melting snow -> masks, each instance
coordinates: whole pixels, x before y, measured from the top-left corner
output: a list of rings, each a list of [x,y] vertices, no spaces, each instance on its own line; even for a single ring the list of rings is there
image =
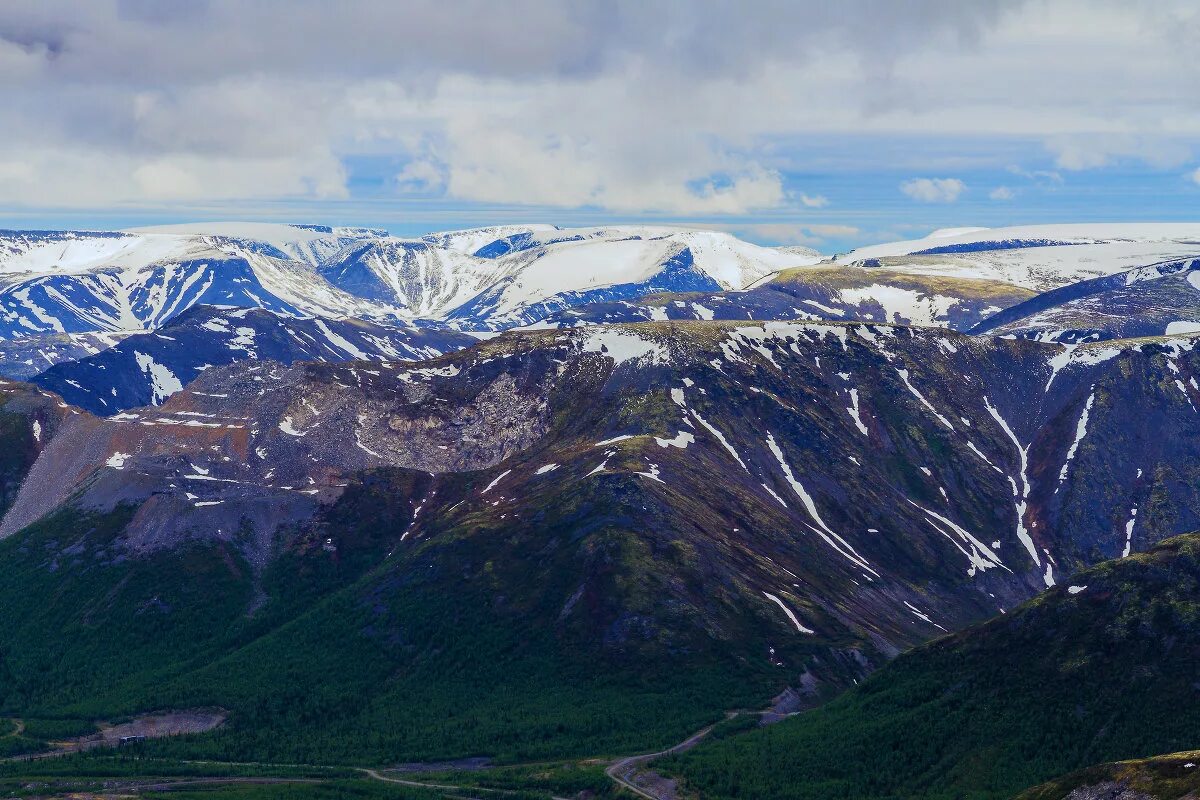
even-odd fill
[[[1073,585],[1068,587],[1068,594],[1074,595],[1086,590],[1087,586],[1085,585]]]
[[[905,606],[915,615],[926,622],[935,626],[944,631],[947,630],[939,624],[935,623],[924,613],[907,601],[903,601]]]
[[[934,529],[951,541],[968,559],[971,565],[968,570],[968,575],[972,576],[993,567],[1000,567],[1010,572],[1009,568],[1003,564],[998,556],[993,552],[993,548],[999,547],[996,541],[991,549],[955,522],[910,500],[908,502],[925,513]],[[964,549],[963,545],[968,546],[970,550]],[[955,542],[955,535],[960,540]]]
[[[632,438],[633,438],[633,435],[625,434],[595,443],[594,447],[600,447],[609,445]]]
[[[1124,548],[1122,553],[1122,557],[1128,557],[1131,552],[1132,536],[1136,522],[1137,508],[1130,508],[1130,517],[1126,524],[1125,529],[1126,538]]]
[[[661,480],[659,466],[654,463],[648,463],[649,468],[650,468],[648,472],[634,472],[637,474],[665,484],[665,481]]]
[[[548,473],[560,467],[560,465],[556,463],[551,463],[541,467],[536,470],[535,474],[540,475]]]
[[[926,399],[922,393],[917,390],[909,380],[909,373],[907,369],[897,368],[897,371],[903,381],[912,394],[950,430],[955,431],[954,427],[950,421],[936,410],[934,406]]]
[[[166,367],[157,363],[152,357],[135,351],[134,356],[139,368],[151,379],[152,403],[157,406],[175,393],[182,390],[182,384],[174,374]]]
[[[802,625],[792,610],[777,596],[768,592],[762,591],[765,597],[777,605],[783,610],[787,617],[800,633],[809,634],[815,634],[815,631]]]
[[[654,437],[659,446],[664,447],[672,446],[682,449],[686,449],[688,445],[694,442],[695,438],[692,433],[680,430],[674,438],[668,439]]]
[[[655,363],[662,363],[666,361],[666,349],[655,342],[629,332],[613,329],[588,330],[583,336],[583,352],[599,352],[613,358],[617,365],[633,360],[640,360],[648,357]]]
[[[749,473],[749,469],[734,448],[719,430],[709,423],[694,410],[689,410],[693,417],[720,442],[746,472]]]
[[[1028,448],[1021,445],[1015,433],[986,396],[984,396],[985,407],[1016,447],[1019,454],[1021,489],[1010,476],[1009,480],[1014,492],[1015,501],[1017,536],[1024,545],[1036,565],[1041,566],[1041,560],[1025,523],[1024,517],[1027,510],[1027,499],[1031,489],[1028,477]],[[1047,570],[1045,579],[1047,586],[1054,585],[1051,573],[1051,564],[1046,564]]]
[[[370,356],[345,338],[331,330],[322,320],[318,319],[316,325],[331,343],[335,346],[351,355],[354,358],[360,360],[370,360]]]
[[[863,435],[869,435],[868,429],[862,419],[860,410],[858,392],[856,388],[851,388],[849,391],[852,405],[847,410],[857,427]]]
[[[763,483],[762,487],[775,499],[785,508],[788,508],[787,504],[774,490],[770,488],[767,484]]]
[[[1165,333],[1167,335],[1185,334],[1190,333],[1200,332],[1200,322],[1194,321],[1172,321],[1166,326]],[[1189,278],[1197,277],[1200,273],[1193,273]]]
[[[1075,437],[1069,449],[1059,475],[1059,484],[1065,481],[1068,474],[1070,464],[1075,455],[1080,444],[1086,434],[1089,416],[1095,400],[1095,387],[1093,386],[1077,424]]]
[[[501,473],[497,476],[481,491],[481,495],[487,493],[492,489],[505,477],[511,473],[511,468]]]
[[[870,572],[878,578],[878,574],[866,560],[861,557],[848,542],[830,528],[821,518],[812,498],[795,477],[790,466],[786,461],[782,451],[772,434],[768,432],[766,443],[778,462],[788,483],[799,498],[810,516],[816,522],[816,527],[808,526],[841,555],[860,567]]]
[[[105,463],[109,467],[116,469],[123,469],[125,462],[131,456],[128,453],[116,452],[109,457]]]

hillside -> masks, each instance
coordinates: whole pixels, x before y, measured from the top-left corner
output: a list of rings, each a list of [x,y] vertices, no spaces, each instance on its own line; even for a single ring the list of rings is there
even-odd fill
[[[1191,258],[1146,266],[1110,276],[1083,281],[1044,293],[995,314],[970,330],[973,334],[1010,335],[1068,343],[1132,337],[1168,335],[1200,330],[1200,260]]]
[[[474,344],[474,337],[449,329],[380,324],[354,319],[330,319],[286,316],[262,309],[235,309],[197,305],[178,315],[153,332],[131,334],[99,352],[87,353],[45,369],[33,376],[31,382],[55,392],[74,405],[99,415],[112,415],[140,406],[159,405],[207,369],[247,360],[268,360],[286,364],[302,361],[390,360],[430,358]]]
[[[118,231],[0,231],[0,340],[47,334],[114,333],[153,330],[196,304],[256,308],[293,316],[354,317],[386,323],[438,322],[469,330],[500,330],[537,321],[556,311],[590,302],[636,297],[651,292],[740,290],[784,268],[817,263],[817,255],[758,246],[719,232],[641,226],[565,229],[550,226],[508,227],[431,234],[419,239],[403,239],[374,229],[255,223],[206,223]]]
[[[1171,539],[1146,552],[1090,568],[1006,615],[923,646],[895,660],[862,685],[824,707],[773,726],[705,746],[660,765],[677,774],[705,798],[747,797],[800,798],[1008,798],[1024,787],[1091,763],[1194,748],[1200,739],[1194,670],[1200,651],[1200,534]],[[1033,797],[1061,797],[1052,792]]]
[[[984,323],[998,312],[1035,296],[1032,290],[993,280],[914,274],[879,268],[824,264],[786,269],[748,290],[724,292],[657,293],[627,300],[594,303],[561,311],[537,323],[535,327],[569,327],[586,324],[633,322],[659,320],[821,320],[862,321],[944,327],[962,331]]]
[[[1200,794],[1200,751],[1187,751],[1160,756],[1104,764],[1077,771],[1021,793],[1015,800],[1101,800],[1105,798],[1120,798],[1124,800],[1185,800]]]
[[[221,706],[232,711],[228,727],[185,746],[187,752],[230,758],[368,761],[484,754],[513,758],[628,751],[670,743],[731,707],[759,706],[790,685],[808,705],[830,697],[911,646],[1006,610],[1079,567],[1195,526],[1196,485],[1186,470],[1200,436],[1190,381],[1199,366],[1191,340],[1138,341],[1100,348],[966,337],[946,331],[860,324],[686,322],[511,333],[429,362],[244,363],[209,370],[162,405],[100,420],[13,383],[14,435],[31,437],[27,396],[58,409],[59,423],[41,429],[25,481],[0,526],[6,570],[0,595],[11,610],[0,627],[4,714],[100,717],[171,707]]]

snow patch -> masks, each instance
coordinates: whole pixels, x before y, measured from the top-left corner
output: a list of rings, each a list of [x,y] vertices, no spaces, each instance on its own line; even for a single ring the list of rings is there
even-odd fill
[[[582,352],[593,352],[602,353],[613,359],[618,366],[626,362],[647,359],[652,363],[665,363],[667,359],[666,349],[659,344],[630,332],[614,329],[603,328],[596,330],[589,330],[583,336]]]
[[[183,386],[176,376],[166,367],[156,362],[152,356],[143,354],[135,351],[134,356],[139,367],[151,381],[152,404],[159,405],[172,395],[182,390]]]
[[[682,449],[686,449],[690,443],[694,443],[695,438],[692,433],[680,430],[674,438],[670,439],[666,439],[658,437],[654,437],[658,445],[662,447],[674,447]]]
[[[798,632],[805,634],[815,634],[814,630],[806,627],[800,622],[793,611],[777,596],[768,592],[762,591],[765,597],[780,607],[791,622],[796,628]]]
[[[878,577],[879,575],[870,565],[868,561],[860,556],[848,542],[828,526],[821,517],[812,498],[796,478],[781,449],[772,434],[768,431],[767,444],[780,466],[786,480],[800,500],[817,527],[807,526],[812,530],[836,551],[848,560]]]

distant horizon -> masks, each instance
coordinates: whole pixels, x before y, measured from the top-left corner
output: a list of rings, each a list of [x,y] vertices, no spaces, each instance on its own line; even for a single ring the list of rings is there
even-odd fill
[[[557,221],[542,219],[501,220],[472,224],[455,224],[443,227],[423,227],[418,223],[398,224],[379,221],[364,223],[343,220],[331,221],[298,217],[241,217],[216,215],[208,217],[165,216],[125,217],[107,222],[60,224],[77,218],[53,216],[41,218],[43,223],[23,223],[0,214],[0,230],[31,231],[89,231],[98,232],[127,231],[141,228],[230,223],[297,225],[380,229],[397,238],[416,239],[429,234],[503,226],[544,225],[566,228],[644,226],[716,231],[729,233],[745,241],[768,247],[798,246],[794,243],[756,234],[753,224],[730,222],[589,217],[583,221]],[[1192,219],[1134,218],[1112,218],[1015,221],[1002,224],[954,224],[922,226],[912,225],[899,236],[881,238],[845,239],[842,247],[799,244],[830,257],[873,245],[926,238],[939,230],[968,229],[984,229],[993,230],[1047,225],[1200,224],[1200,217]]]
[[[1122,220],[1180,220],[1200,212],[1200,119],[1195,96],[1196,68],[1178,57],[1200,25],[1200,14],[1189,2],[998,2],[722,4],[699,0],[681,14],[676,4],[550,3],[528,0],[510,8],[461,2],[407,3],[349,0],[337,6],[306,0],[254,14],[232,0],[166,4],[133,0],[83,4],[54,0],[14,0],[0,7],[0,62],[6,101],[0,109],[0,226],[20,228],[100,228],[225,218],[317,221],[384,228],[400,236],[481,225],[552,220],[561,225],[664,224],[718,228],[765,245],[802,245],[832,253],[952,227]],[[420,30],[397,47],[396,34]]]

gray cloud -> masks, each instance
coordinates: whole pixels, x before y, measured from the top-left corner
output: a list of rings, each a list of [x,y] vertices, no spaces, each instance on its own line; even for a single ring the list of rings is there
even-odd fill
[[[9,0],[0,7],[0,36],[43,58],[49,77],[93,83],[126,82],[132,85],[205,81],[249,73],[295,76],[429,76],[448,71],[509,78],[592,75],[630,58],[698,77],[745,77],[766,62],[796,63],[811,56],[814,45],[848,47],[861,53],[873,70],[905,51],[947,36],[962,43],[974,41],[1014,4],[995,0],[923,0],[902,4],[880,0],[844,0],[840,3],[770,0],[742,3],[725,0],[592,1],[514,0],[500,4],[486,0],[343,0],[335,5],[321,0],[209,0],[205,2],[150,0],[97,0],[83,4],[69,0]]]
[[[825,198],[785,187],[780,172],[802,161],[804,136],[849,133],[880,136],[928,133],[1025,136],[1044,143],[1064,168],[1091,168],[1123,157],[1176,166],[1191,155],[1183,140],[1200,133],[1196,68],[1165,48],[1200,19],[1186,2],[1119,3],[1114,0],[882,0],[722,2],[718,0],[508,0],[344,0],[336,4],[314,0],[7,0],[0,8],[0,204],[68,205],[155,200],[345,195],[345,158],[384,153],[410,165],[396,171],[396,191],[436,193],[471,201],[730,214],[772,207],[820,208]]]

